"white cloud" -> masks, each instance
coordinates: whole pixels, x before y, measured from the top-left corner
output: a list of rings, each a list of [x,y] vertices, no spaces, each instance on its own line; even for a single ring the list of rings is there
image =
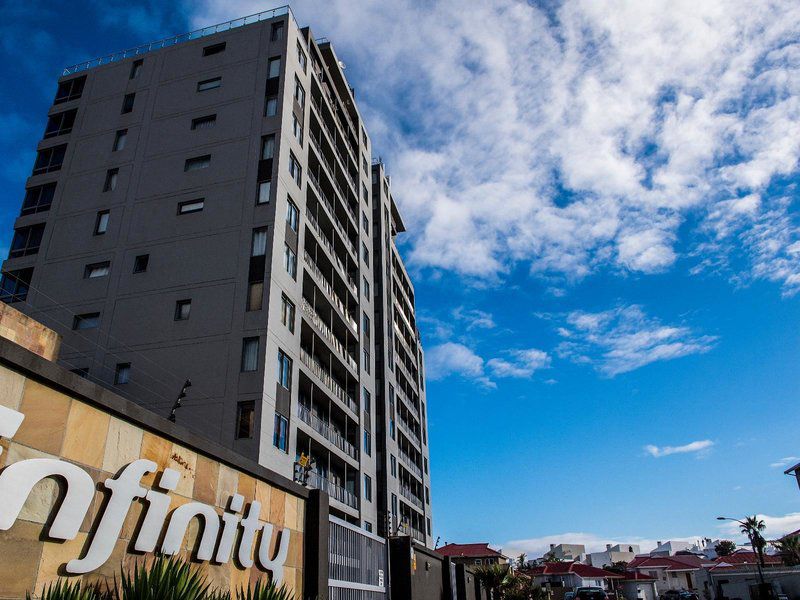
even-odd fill
[[[492,329],[496,327],[492,314],[478,309],[467,309],[463,306],[459,306],[451,312],[455,319],[466,322],[466,326],[467,330],[476,329]]]
[[[789,456],[780,459],[777,461],[770,464],[770,468],[787,468],[796,464],[800,461],[800,457],[793,456]]]
[[[551,362],[550,356],[545,352],[534,348],[522,350],[509,350],[504,354],[509,358],[492,358],[486,361],[466,345],[455,342],[447,342],[434,346],[426,351],[426,365],[428,378],[432,380],[440,380],[453,375],[457,375],[472,380],[486,388],[496,388],[496,383],[488,376],[487,371],[496,378],[530,378],[538,370],[548,368]]]
[[[668,360],[709,351],[716,341],[716,337],[696,334],[690,327],[661,324],[660,320],[647,316],[639,305],[628,305],[596,313],[574,311],[566,315],[563,326],[558,327],[557,331],[563,340],[557,348],[559,355],[579,363],[593,364],[602,373],[610,377],[631,371],[656,361]]]
[[[646,452],[653,457],[657,458],[677,454],[693,453],[701,456],[708,452],[713,447],[714,442],[710,440],[699,440],[679,446],[665,446],[661,447],[653,445],[648,445],[644,447]]]
[[[773,516],[762,514],[755,515],[759,518],[763,520],[766,528],[762,534],[768,540],[772,540],[777,539],[789,533],[800,530],[800,512],[786,514],[781,516]],[[720,535],[724,535],[742,544],[746,543],[745,537],[741,534],[738,523],[731,521],[726,521],[718,524]],[[738,519],[743,520],[744,516],[731,515],[727,515]]]
[[[551,358],[547,352],[533,348],[524,350],[512,350],[508,352],[509,359],[499,358],[493,358],[488,361],[487,365],[496,377],[530,378],[537,370],[548,368],[551,363]]]

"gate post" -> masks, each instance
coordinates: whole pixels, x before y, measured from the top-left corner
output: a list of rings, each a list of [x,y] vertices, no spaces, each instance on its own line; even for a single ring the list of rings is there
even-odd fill
[[[305,550],[304,555],[304,598],[327,598],[328,594],[329,562],[329,502],[328,495],[320,490],[312,489],[309,494],[309,498],[306,502],[306,517],[304,533]]]

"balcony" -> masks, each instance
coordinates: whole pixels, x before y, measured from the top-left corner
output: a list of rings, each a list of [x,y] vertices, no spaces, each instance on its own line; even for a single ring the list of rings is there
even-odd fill
[[[421,447],[421,441],[419,437],[409,425],[405,421],[401,416],[397,421],[399,429],[412,441],[419,447]]]
[[[400,488],[400,492],[401,496],[419,508],[419,509],[424,510],[424,504],[422,500],[417,496],[413,492],[410,487],[401,484]]]
[[[329,257],[339,270],[341,276],[356,299],[359,297],[358,290],[358,285],[348,272],[346,267],[338,255],[331,241],[325,236],[319,223],[307,207],[306,212],[307,220],[312,226],[317,235],[319,243],[328,250]]]
[[[398,453],[400,457],[401,461],[411,472],[415,474],[422,480],[422,470],[407,453],[405,453],[401,448]]]
[[[333,304],[339,311],[340,315],[350,326],[353,331],[358,335],[358,324],[351,314],[347,311],[344,304],[339,296],[334,290],[332,285],[325,277],[307,250],[304,253],[304,260],[309,271],[312,272],[320,288],[326,293]]]
[[[308,136],[313,140],[311,145],[315,150],[315,155],[316,160],[320,165],[324,165],[326,169],[318,169],[320,173],[316,173],[310,162],[308,169],[310,179],[317,189],[323,190],[320,184],[320,177],[323,173],[331,188],[335,188],[339,193],[342,203],[352,220],[353,225],[357,227],[358,221],[358,217],[353,206],[349,200],[354,198],[354,203],[357,207],[359,198],[356,186],[349,188],[349,193],[339,181],[335,174],[336,172],[328,159],[324,154],[318,144],[318,140],[312,134]],[[352,183],[352,178],[350,178],[348,172],[343,170],[347,177]]]
[[[301,420],[310,426],[318,433],[334,445],[356,461],[358,460],[358,449],[345,439],[337,430],[314,414],[305,406],[299,403],[298,408],[298,415]]]
[[[347,351],[344,344],[340,341],[312,306],[304,297],[301,306],[304,314],[317,330],[320,335],[330,344],[337,353],[340,359],[351,367],[356,374],[358,373],[358,364],[352,356]]]
[[[355,178],[350,172],[348,168],[341,163],[334,165],[326,155],[321,144],[321,140],[310,131],[309,138],[318,154],[318,156],[327,169],[329,175],[344,196],[344,191],[338,183],[337,172],[341,172],[344,175],[351,187],[351,190],[356,197],[358,196],[358,191]],[[332,153],[341,160],[341,156],[337,149]]]
[[[318,181],[315,177],[311,179],[315,185],[315,197],[322,201],[318,203],[324,205],[329,220],[333,223],[333,227],[337,230],[345,244],[355,259],[359,259],[356,247],[350,239],[345,226],[339,218],[337,214],[333,203],[330,198],[321,188]]]
[[[419,410],[417,406],[411,401],[401,389],[398,386],[395,390],[395,395],[401,398],[401,400],[411,412],[419,416]]]
[[[306,350],[301,347],[300,353],[301,363],[311,370],[311,371],[341,402],[351,410],[357,421],[359,418],[359,408],[352,396],[346,392],[344,388],[329,374],[323,365],[309,354]]]
[[[351,508],[358,510],[359,505],[357,496],[339,485],[330,481],[314,472],[310,473],[308,482],[311,487],[317,489],[324,491],[332,498]]]

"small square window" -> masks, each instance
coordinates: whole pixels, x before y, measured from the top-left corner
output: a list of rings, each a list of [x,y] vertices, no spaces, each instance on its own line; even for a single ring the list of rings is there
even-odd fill
[[[110,262],[108,261],[86,265],[84,272],[84,278],[91,279],[104,277],[108,275],[110,271]]]
[[[211,159],[211,155],[205,155],[201,156],[188,159],[185,162],[184,170],[185,172],[203,169],[210,166]]]
[[[237,439],[243,439],[252,438],[254,434],[255,418],[255,401],[238,402],[237,413],[237,430],[236,435]]]
[[[100,312],[88,313],[74,316],[72,330],[84,330],[97,328],[99,326],[100,318]]]
[[[265,115],[269,117],[270,116],[276,116],[277,112],[277,108],[278,102],[277,96],[270,96],[266,98],[265,111]]]
[[[94,235],[102,235],[106,233],[108,228],[110,213],[107,209],[104,211],[100,211],[97,213],[95,226],[94,231]]]
[[[270,79],[280,77],[281,57],[273,57],[268,60],[268,73],[267,77]]]
[[[135,257],[133,269],[134,274],[146,272],[148,267],[149,261],[149,254],[145,254],[143,255],[139,255]]]
[[[296,49],[297,51],[297,58],[303,72],[306,73],[307,69],[307,59],[306,55],[301,46],[298,40]]]
[[[129,383],[130,379],[130,375],[131,363],[117,363],[115,371],[115,377],[114,384],[121,385]]]
[[[143,65],[143,59],[138,59],[132,62],[129,78],[132,80],[137,78],[140,72]]]
[[[195,200],[185,201],[178,204],[178,214],[181,215],[189,214],[202,211],[204,207],[204,199],[197,199]]]
[[[207,91],[213,89],[220,88],[222,79],[223,78],[219,77],[214,78],[198,82],[197,87],[197,91],[200,92]]]
[[[282,40],[283,36],[284,26],[283,22],[278,22],[273,24],[272,23],[271,34],[271,41],[278,41]]]
[[[112,149],[114,152],[122,150],[125,148],[128,130],[127,129],[123,129],[116,132],[115,137],[114,143]]]
[[[248,293],[246,311],[256,311],[262,309],[264,285],[262,281],[257,282],[251,282],[248,286]]]
[[[214,127],[216,120],[216,114],[213,114],[193,119],[191,125],[191,130],[205,129]]]
[[[133,111],[135,99],[135,93],[129,93],[124,96],[123,102],[121,110],[121,114],[125,114],[130,113]]]
[[[222,42],[204,47],[202,52],[202,56],[207,57],[205,56],[210,56],[224,52],[226,48],[226,42]]]
[[[270,199],[271,187],[271,180],[265,180],[258,183],[257,204],[265,204],[269,203]]]
[[[108,170],[106,176],[103,189],[104,192],[114,191],[117,185],[119,169],[115,169]]]
[[[272,159],[274,157],[275,139],[275,135],[273,134],[262,137],[261,156],[262,160]]]
[[[289,300],[287,296],[283,293],[282,297],[281,316],[281,320],[284,326],[292,333],[294,333],[295,327],[295,304]]]
[[[191,299],[186,299],[184,300],[180,300],[176,302],[174,320],[178,321],[187,320],[189,319],[191,308]]]

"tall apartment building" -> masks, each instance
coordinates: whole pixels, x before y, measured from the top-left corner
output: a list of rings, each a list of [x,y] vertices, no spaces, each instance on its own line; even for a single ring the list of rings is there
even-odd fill
[[[422,356],[414,316],[413,288],[393,241],[404,228],[381,164],[372,165],[370,140],[333,45],[297,25],[288,6],[67,68],[59,82],[3,271],[2,298],[64,335],[60,360],[69,368],[167,417],[186,380],[192,381],[175,415],[178,423],[290,477],[301,453],[315,459],[309,483],[330,493],[332,513],[369,530],[409,533],[431,546],[428,458]]]

